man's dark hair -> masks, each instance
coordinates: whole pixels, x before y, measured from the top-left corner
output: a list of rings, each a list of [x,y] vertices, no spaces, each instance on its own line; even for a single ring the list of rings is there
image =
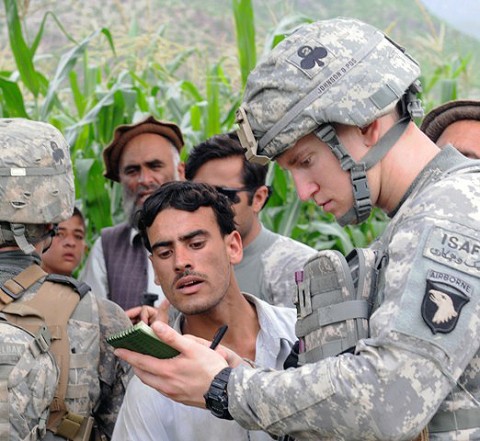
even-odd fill
[[[222,236],[229,234],[236,229],[234,218],[234,213],[227,197],[219,193],[211,185],[184,181],[172,181],[163,185],[145,200],[143,207],[137,212],[136,217],[137,227],[141,234],[145,247],[151,252],[151,248],[146,231],[153,223],[158,214],[165,209],[171,208],[184,211],[193,212],[197,210],[201,207],[211,207],[215,215]]]
[[[246,189],[253,190],[249,194],[249,204],[251,204],[253,199],[253,194],[256,189],[265,184],[268,167],[258,164],[249,162],[245,156],[245,152],[235,132],[230,132],[225,134],[215,135],[194,147],[191,151],[185,165],[185,176],[187,180],[192,180],[195,176],[201,166],[207,162],[214,159],[220,159],[238,156],[243,159],[243,184]]]
[[[72,217],[76,216],[79,217],[84,228],[84,229],[86,228],[85,219],[83,214],[79,208],[75,206],[73,212]]]

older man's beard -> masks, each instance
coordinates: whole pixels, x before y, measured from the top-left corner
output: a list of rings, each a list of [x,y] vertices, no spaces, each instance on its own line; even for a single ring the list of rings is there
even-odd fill
[[[138,201],[138,195],[141,191],[148,190],[154,191],[160,187],[164,182],[173,181],[178,181],[180,177],[179,172],[177,167],[178,165],[176,162],[173,174],[170,179],[166,179],[162,184],[155,183],[150,185],[139,185],[135,193],[130,191],[126,185],[122,185],[122,204],[124,213],[128,223],[132,227],[136,227],[135,223],[136,215],[137,211],[141,209],[144,204]],[[177,153],[178,161],[180,160]],[[172,146],[173,150],[176,148]]]
[[[137,226],[135,224],[136,215],[137,211],[141,209],[144,204],[138,200],[138,193],[145,190],[150,190],[154,191],[161,186],[158,184],[153,184],[149,186],[139,186],[136,193],[132,192],[125,186],[123,186],[122,199],[122,204],[123,210],[129,226],[133,227]]]

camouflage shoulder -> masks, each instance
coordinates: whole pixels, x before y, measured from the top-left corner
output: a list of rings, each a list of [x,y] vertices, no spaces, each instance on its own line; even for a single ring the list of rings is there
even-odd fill
[[[131,322],[123,309],[117,304],[107,299],[100,298],[96,297],[98,305],[99,310],[99,314],[101,329],[104,333],[109,334],[117,332],[123,330],[127,327],[131,326]]]
[[[295,267],[302,266],[312,256],[317,253],[317,250],[303,243],[288,237],[279,235],[277,239],[267,251],[264,257],[266,257],[269,261],[276,262],[284,266]]]

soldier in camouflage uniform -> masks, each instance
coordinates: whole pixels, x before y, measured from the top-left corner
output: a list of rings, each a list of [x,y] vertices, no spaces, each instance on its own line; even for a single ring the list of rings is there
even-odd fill
[[[73,213],[74,195],[73,176],[68,146],[62,135],[50,124],[19,119],[0,119],[0,308],[6,315],[1,314],[2,338],[0,354],[4,355],[13,345],[26,343],[16,340],[15,328],[4,320],[11,312],[12,305],[20,305],[34,298],[44,282],[44,277],[20,293],[18,298],[12,302],[11,293],[6,287],[5,282],[15,277],[28,267],[40,266],[40,254],[50,245],[55,224],[69,218]],[[70,349],[68,378],[65,404],[69,414],[87,417],[94,416],[98,439],[110,439],[131,372],[129,365],[114,357],[112,349],[105,341],[105,337],[129,326],[130,321],[121,308],[112,302],[98,299],[89,291],[80,300],[67,323],[67,330]],[[26,361],[17,364],[19,368],[10,373],[8,388],[2,389],[0,396],[0,433],[10,440],[25,439],[65,439],[49,431],[45,432],[46,409],[50,406],[58,379],[57,364],[44,353],[44,360],[33,360],[30,354],[36,351],[22,351]],[[41,362],[45,366],[54,363],[50,369],[43,369]],[[51,328],[52,336],[57,331]],[[1,358],[2,365],[6,358]]]
[[[372,206],[378,206],[392,217],[386,232],[372,245],[383,261],[370,322],[370,337],[359,340],[354,351],[282,372],[248,368],[232,354],[221,350],[213,351],[173,332],[166,324],[153,326],[160,337],[183,353],[171,361],[157,361],[123,350],[117,354],[134,365],[143,381],[175,400],[198,406],[206,406],[202,395],[207,391],[207,407],[220,418],[232,417],[247,429],[262,429],[274,434],[289,433],[297,439],[380,440],[406,440],[415,438],[425,427],[431,440],[479,440],[480,432],[480,163],[466,158],[450,146],[441,150],[410,120],[420,110],[416,95],[420,70],[416,62],[376,28],[353,19],[339,18],[306,25],[282,42],[251,72],[238,116],[240,138],[250,160],[263,162],[272,158],[292,174],[300,199],[312,199],[344,225],[367,219]]]

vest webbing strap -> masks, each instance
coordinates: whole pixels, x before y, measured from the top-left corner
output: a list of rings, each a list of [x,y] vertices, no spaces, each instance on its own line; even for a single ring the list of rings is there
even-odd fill
[[[47,274],[37,265],[31,265],[19,274],[3,283],[0,287],[0,311],[7,305],[17,299],[31,286]]]
[[[350,300],[316,309],[312,314],[301,321],[296,323],[295,330],[297,337],[304,337],[309,333],[327,325],[354,319],[368,319],[369,306],[367,300]]]
[[[437,433],[461,430],[476,429],[480,427],[480,408],[473,408],[471,409],[461,409],[451,412],[439,412],[433,417],[428,426],[429,433]]]
[[[70,363],[70,345],[67,330],[68,321],[80,300],[80,295],[73,290],[69,285],[44,281],[37,293],[32,299],[16,303],[11,303],[7,306],[3,305],[3,310],[8,320],[35,334],[45,323],[51,331],[52,339],[50,350],[55,357],[60,371],[60,377],[53,401],[50,406],[50,414],[47,424],[47,429],[68,439],[74,439],[81,426],[84,417],[70,413],[66,408],[65,399],[67,389]],[[7,286],[19,285],[25,289],[32,285],[41,278],[48,275],[37,265],[32,265],[14,278],[15,282]],[[38,267],[32,271],[32,267]]]

